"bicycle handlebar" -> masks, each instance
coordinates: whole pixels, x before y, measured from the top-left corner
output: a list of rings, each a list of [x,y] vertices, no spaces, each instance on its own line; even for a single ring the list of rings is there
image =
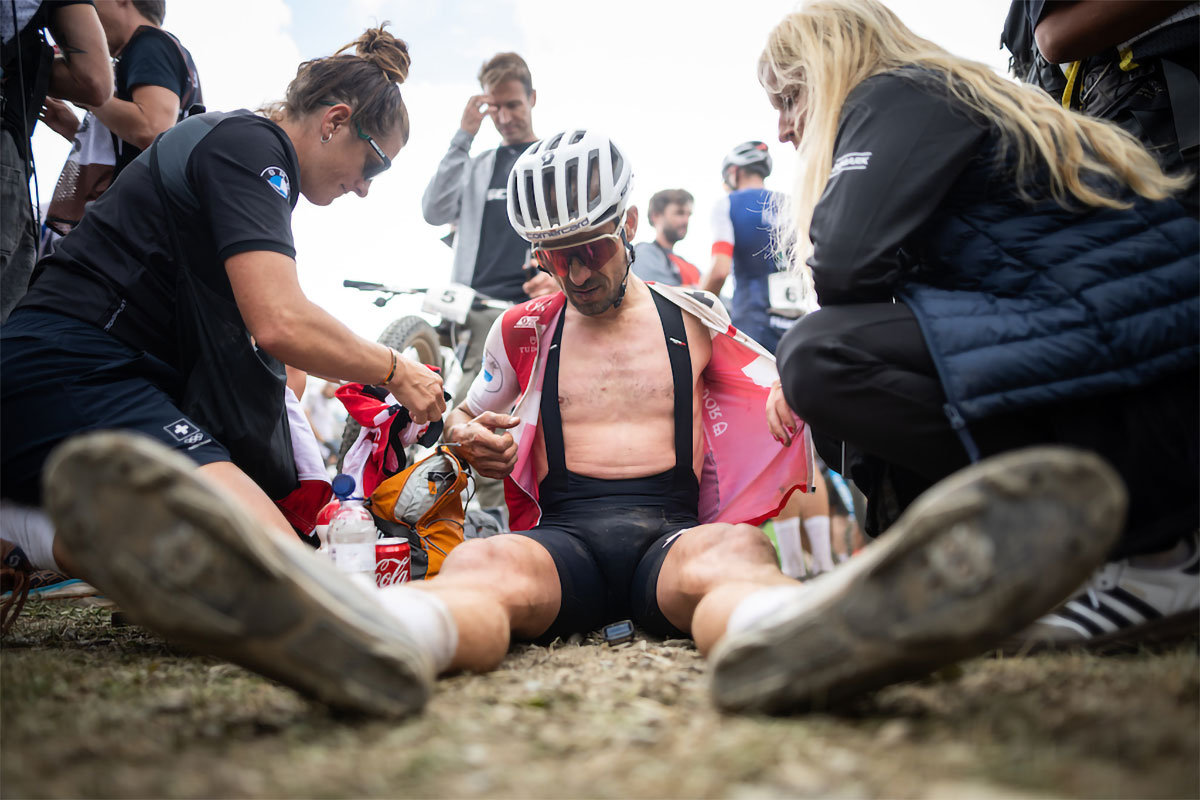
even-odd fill
[[[342,286],[362,291],[379,292],[394,295],[417,294],[425,294],[429,292],[429,287],[399,288],[379,283],[344,279]],[[489,308],[499,310],[504,310],[511,307],[512,303],[492,298],[476,291],[472,304],[472,310],[478,310]]]

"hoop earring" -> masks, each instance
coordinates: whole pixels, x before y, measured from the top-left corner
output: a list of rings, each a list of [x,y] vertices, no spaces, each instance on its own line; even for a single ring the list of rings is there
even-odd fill
[[[327,143],[331,140],[332,136],[332,132],[331,132],[321,137],[321,143]]]

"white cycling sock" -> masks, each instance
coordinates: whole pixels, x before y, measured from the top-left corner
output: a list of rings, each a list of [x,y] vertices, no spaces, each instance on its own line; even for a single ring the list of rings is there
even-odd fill
[[[383,607],[399,619],[422,650],[432,656],[437,674],[443,673],[448,668],[457,650],[458,638],[457,625],[446,603],[432,592],[401,584],[379,590],[378,597]]]
[[[60,572],[61,569],[53,557],[54,525],[47,515],[39,508],[26,506],[8,501],[2,501],[0,505],[0,538],[19,547],[36,569],[47,569]]]
[[[781,571],[790,578],[800,578],[806,576],[807,572],[800,535],[800,520],[795,517],[789,518],[777,518],[772,521],[779,552]]]
[[[795,603],[808,591],[808,585],[799,584],[795,585],[771,585],[749,594],[740,601],[729,617],[726,626],[726,634],[732,634],[751,628],[759,621],[779,609]]]
[[[804,530],[808,539],[815,566],[814,573],[827,572],[833,570],[835,565],[832,556],[830,520],[828,516],[815,516],[803,519]]]

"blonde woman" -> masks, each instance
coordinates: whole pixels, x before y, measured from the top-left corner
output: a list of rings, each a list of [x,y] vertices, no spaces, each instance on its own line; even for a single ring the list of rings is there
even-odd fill
[[[1187,176],[1166,176],[1139,142],[1112,125],[1066,111],[1038,90],[1016,84],[911,33],[892,12],[874,0],[820,0],[784,18],[770,34],[759,63],[760,79],[779,115],[779,138],[796,146],[800,156],[791,212],[796,268],[811,271],[821,308],[786,333],[777,352],[781,382],[767,416],[778,434],[793,411],[810,426],[826,463],[846,469],[870,499],[866,523],[869,533],[911,538],[914,518],[928,519],[931,494],[954,506],[943,483],[895,522],[920,493],[974,461],[1026,445],[1065,444],[1097,452],[1117,469],[1129,495],[1129,515],[1112,558],[1139,555],[1138,569],[1165,565],[1168,587],[1143,608],[1124,608],[1125,626],[1108,607],[1056,639],[1138,634],[1152,615],[1166,618],[1180,630],[1195,629],[1197,486],[1199,226],[1172,197],[1187,185]],[[971,523],[982,538],[975,555],[991,565],[966,594],[995,595],[972,614],[954,612],[961,629],[949,633],[892,593],[873,623],[894,650],[842,653],[848,661],[865,660],[836,679],[814,677],[806,659],[793,660],[781,681],[756,672],[775,650],[810,622],[801,603],[785,614],[792,628],[769,627],[754,646],[732,642],[718,665],[718,699],[730,707],[792,707],[869,688],[983,649],[1050,608],[1087,578],[1089,558],[1102,559],[1105,525],[1084,513],[1087,505],[1108,507],[1121,527],[1121,488],[1081,492],[1066,467],[1006,493],[1012,514],[980,508]],[[946,610],[967,602],[944,583],[922,596]],[[941,645],[922,652],[899,640],[901,630],[922,633]],[[1005,591],[1026,595],[1019,612],[1002,599]],[[845,580],[873,581],[866,566]],[[860,584],[846,595],[876,596]],[[987,459],[971,471],[998,469]]]

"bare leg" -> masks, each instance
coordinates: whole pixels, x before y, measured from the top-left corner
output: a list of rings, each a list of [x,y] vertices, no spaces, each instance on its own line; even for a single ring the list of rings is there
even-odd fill
[[[517,535],[501,535],[482,539],[469,540],[451,551],[436,578],[410,586],[435,594],[449,608],[458,630],[458,646],[447,671],[489,672],[502,661],[508,650],[512,632],[524,638],[533,638],[547,630],[558,613],[561,597],[560,583],[554,562],[548,551],[532,539]]]
[[[200,478],[229,495],[266,528],[273,533],[278,533],[289,538],[295,538],[295,532],[275,504],[249,476],[231,462],[214,462],[199,467],[197,471]]]
[[[664,560],[657,584],[657,597],[660,608],[672,624],[693,636],[700,651],[707,654],[724,633],[729,616],[743,598],[756,591],[772,585],[796,586],[796,582],[780,572],[770,540],[756,527],[748,525],[710,524],[690,529],[681,535]]]

